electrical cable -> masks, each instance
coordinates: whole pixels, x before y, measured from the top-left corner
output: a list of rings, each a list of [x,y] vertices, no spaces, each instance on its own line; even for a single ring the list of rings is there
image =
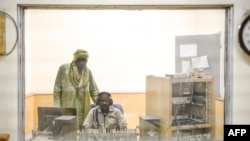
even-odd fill
[[[18,42],[18,28],[16,23],[14,19],[8,14],[2,11],[0,11],[0,13],[1,13],[8,17],[13,23],[15,27],[16,32],[17,34],[15,42],[12,48],[9,52],[2,54],[0,54],[0,56],[6,56],[13,52],[13,51],[15,48]]]

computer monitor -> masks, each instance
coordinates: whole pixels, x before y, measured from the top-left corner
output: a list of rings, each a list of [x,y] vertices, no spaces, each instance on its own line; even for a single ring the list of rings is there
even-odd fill
[[[55,107],[38,107],[38,131],[41,132],[53,132],[53,122],[55,118],[62,116],[76,116],[76,108],[71,108]]]

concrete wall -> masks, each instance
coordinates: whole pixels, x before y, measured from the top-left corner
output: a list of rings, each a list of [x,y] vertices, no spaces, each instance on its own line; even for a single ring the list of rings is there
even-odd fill
[[[0,10],[6,12],[12,16],[17,20],[17,5],[20,4],[82,4],[80,5],[89,4],[130,4],[134,5],[143,4],[154,4],[158,5],[162,4],[169,5],[187,5],[198,4],[203,5],[212,4],[233,4],[234,9],[233,16],[234,16],[233,23],[233,34],[232,32],[233,40],[232,44],[233,48],[233,52],[231,58],[233,66],[233,85],[231,86],[233,91],[232,116],[232,124],[250,124],[249,118],[250,108],[250,103],[247,101],[250,97],[249,93],[250,89],[249,85],[250,77],[250,57],[244,54],[240,48],[238,42],[237,34],[239,25],[243,14],[246,10],[250,8],[250,0],[212,0],[208,1],[192,0],[160,0],[156,1],[152,0],[105,0],[107,1],[99,0],[94,0],[90,1],[86,0],[77,0],[73,1],[69,0],[35,0],[37,1],[29,0],[0,0]],[[10,141],[21,141],[20,136],[25,131],[22,129],[18,129],[21,121],[18,116],[19,112],[23,113],[19,107],[21,106],[18,100],[20,95],[18,95],[18,70],[18,53],[19,55],[17,47],[12,54],[5,56],[0,56],[0,96],[1,94],[0,103],[0,133],[10,133]],[[7,46],[7,50],[11,50],[11,45]],[[225,97],[228,95],[226,93]],[[22,130],[23,132],[18,132]]]

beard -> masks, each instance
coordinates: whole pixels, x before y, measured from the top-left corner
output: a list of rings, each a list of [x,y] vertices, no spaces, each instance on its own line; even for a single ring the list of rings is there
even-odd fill
[[[102,105],[100,106],[102,113],[108,113],[109,111],[109,105]]]

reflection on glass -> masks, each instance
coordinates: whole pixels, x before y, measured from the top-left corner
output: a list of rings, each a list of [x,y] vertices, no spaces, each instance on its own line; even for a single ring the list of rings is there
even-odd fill
[[[25,92],[26,96],[25,101],[25,137],[35,140],[43,140],[51,139],[50,135],[40,134],[39,123],[38,107],[53,107],[53,90],[54,82],[59,64],[72,61],[72,54],[76,49],[81,48],[88,50],[91,53],[89,65],[94,73],[96,81],[100,90],[106,90],[120,94],[114,96],[124,108],[124,114],[129,124],[127,133],[114,131],[108,133],[113,135],[108,137],[115,138],[119,135],[124,136],[134,137],[134,133],[138,133],[137,128],[139,125],[140,116],[145,115],[146,107],[142,107],[137,105],[145,105],[144,102],[139,103],[144,96],[132,95],[135,93],[145,94],[145,76],[150,75],[166,76],[164,74],[173,74],[176,72],[175,67],[175,52],[176,44],[175,37],[185,35],[205,35],[209,34],[220,33],[222,43],[224,43],[225,14],[224,10],[157,10],[93,10],[73,9],[75,10],[59,9],[27,9],[25,12],[25,63]],[[76,139],[80,140],[90,135],[93,136],[98,135],[105,139],[106,134],[98,134],[105,131],[92,131],[84,132],[80,131],[76,133]],[[58,139],[63,139],[64,134],[60,134],[62,130],[68,132],[75,131],[68,128],[64,130],[64,126],[59,125],[60,129],[51,127],[52,137],[56,134]],[[57,125],[58,121],[66,125],[62,120],[74,121],[74,118],[62,115],[54,118],[52,114],[52,125]],[[160,128],[144,132],[149,137],[155,138],[156,133]],[[126,99],[136,99],[133,97],[141,97],[135,102],[131,102]],[[201,98],[197,95],[193,100],[199,103]],[[208,60],[210,65],[215,61],[220,60]],[[153,103],[152,106],[156,106],[161,103]],[[136,136],[137,141],[141,136]],[[215,73],[222,75],[220,71]],[[192,44],[192,41],[187,41],[188,43]]]

